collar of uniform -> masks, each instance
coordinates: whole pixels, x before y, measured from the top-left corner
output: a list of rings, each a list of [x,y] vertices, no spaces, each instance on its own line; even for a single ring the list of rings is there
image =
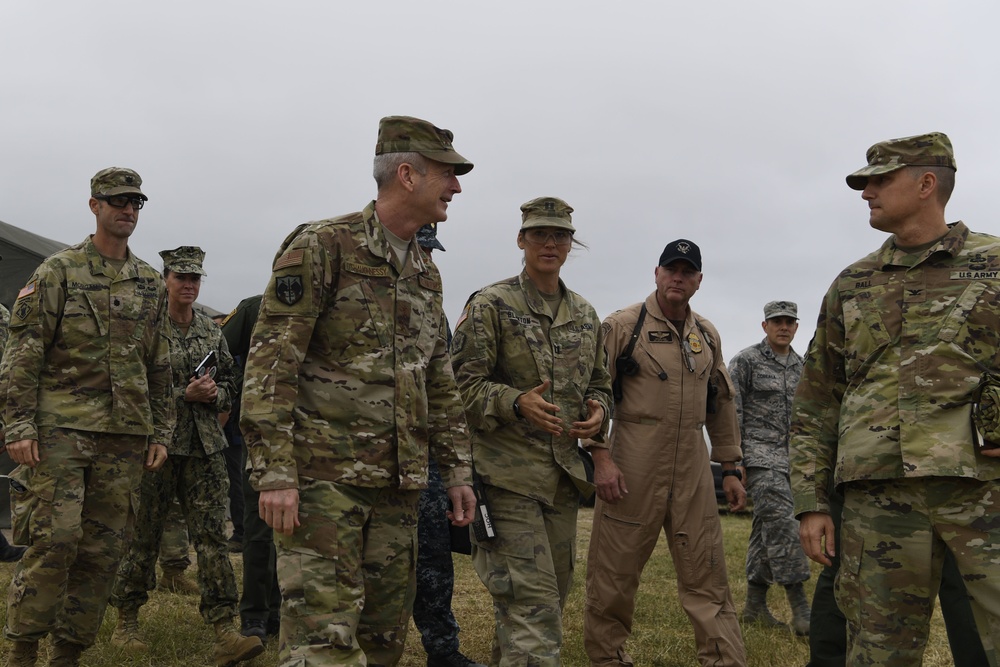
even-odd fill
[[[647,314],[665,323],[671,321],[662,311],[656,296],[655,289],[646,299]],[[694,327],[694,312],[688,303],[686,310],[684,330],[677,333],[683,335],[688,330]]]
[[[134,256],[130,249],[126,249],[127,254],[121,270],[116,274],[112,273],[111,268],[105,261],[103,257],[97,249],[93,242],[92,236],[88,236],[84,244],[84,248],[88,262],[89,268],[91,275],[103,275],[114,280],[117,279],[127,279],[136,277],[137,273]]]
[[[945,252],[954,257],[958,255],[964,247],[969,233],[968,227],[962,222],[950,223],[948,233],[932,246],[925,250],[914,267],[922,264],[933,254],[939,252]],[[879,261],[883,269],[887,267],[900,265],[895,260],[896,252],[902,252],[895,246],[894,235],[886,240],[878,251]]]
[[[410,239],[406,256],[406,263],[401,265],[392,249],[385,232],[384,226],[377,214],[375,207],[376,202],[372,200],[362,213],[366,232],[366,240],[370,253],[384,260],[395,269],[400,278],[426,272],[427,268],[416,240],[415,236]]]
[[[550,316],[548,308],[535,285],[524,268],[518,278],[521,289],[528,307],[537,315]],[[560,324],[571,319],[570,311],[570,293],[560,277],[559,284],[563,298],[552,325]]]

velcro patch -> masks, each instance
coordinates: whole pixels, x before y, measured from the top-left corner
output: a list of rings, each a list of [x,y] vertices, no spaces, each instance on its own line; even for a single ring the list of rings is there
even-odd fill
[[[354,262],[344,261],[342,265],[344,270],[354,273],[367,276],[376,277],[385,277],[389,275],[389,265],[373,266]]]
[[[303,263],[304,249],[299,248],[287,252],[277,259],[272,269],[275,271],[292,266],[299,266]]]
[[[426,289],[437,292],[441,292],[443,288],[441,281],[420,275],[418,277],[418,281],[421,286]]]
[[[648,331],[648,339],[650,343],[668,343],[672,342],[672,331]]]
[[[278,300],[283,303],[290,306],[295,304],[302,298],[304,291],[302,277],[298,275],[292,275],[288,276],[280,276],[275,278],[275,295]]]
[[[34,293],[36,289],[36,283],[33,281],[21,289],[17,295],[17,299],[19,299],[30,295]]]

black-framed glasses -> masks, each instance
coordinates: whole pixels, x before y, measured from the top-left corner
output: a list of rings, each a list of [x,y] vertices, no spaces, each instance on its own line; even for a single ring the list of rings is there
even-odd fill
[[[104,201],[114,208],[124,208],[128,205],[131,204],[134,210],[139,210],[143,208],[145,202],[144,198],[124,195],[118,195],[114,196],[95,196],[95,198]]]
[[[525,239],[534,244],[541,245],[548,243],[550,237],[556,246],[569,245],[572,241],[573,236],[572,232],[565,230],[557,230],[529,229],[524,232]]]

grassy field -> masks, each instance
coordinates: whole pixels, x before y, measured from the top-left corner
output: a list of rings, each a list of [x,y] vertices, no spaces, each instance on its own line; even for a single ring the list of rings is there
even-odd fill
[[[114,610],[109,610],[96,645],[84,654],[82,664],[91,667],[147,666],[164,667],[183,667],[212,664],[213,633],[199,618],[196,598],[155,591],[140,617],[144,637],[152,648],[149,655],[138,657],[127,655],[108,643],[116,619]],[[635,633],[627,647],[641,667],[678,667],[695,665],[693,635],[687,618],[677,601],[676,575],[663,537],[645,570],[637,604]],[[486,663],[493,629],[491,601],[465,556],[456,556],[456,583],[454,611],[462,627],[462,650],[471,657]],[[808,643],[785,630],[744,626],[743,633],[749,664],[754,667],[804,666],[808,659]],[[567,667],[586,667],[588,663],[582,645],[583,581],[592,510],[583,509],[580,514],[576,582],[564,616],[563,664]],[[744,556],[750,529],[749,514],[723,515],[728,572],[737,608],[741,610],[745,599]],[[924,664],[930,667],[942,667],[952,663],[940,617],[936,613]],[[416,630],[411,627],[401,667],[422,667],[426,661]],[[773,588],[768,602],[777,617],[790,620],[790,612],[782,590]],[[248,664],[257,667],[277,665],[276,642],[271,641],[266,652]],[[7,587],[14,565],[0,563],[0,586]],[[233,556],[234,567],[241,569],[241,557]],[[811,593],[812,580],[806,586]]]

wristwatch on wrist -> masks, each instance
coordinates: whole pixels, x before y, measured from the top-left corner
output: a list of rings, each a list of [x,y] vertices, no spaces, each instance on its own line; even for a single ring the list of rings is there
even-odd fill
[[[515,415],[518,420],[525,420],[521,412],[516,398],[513,404],[513,410]],[[520,398],[520,395],[517,397]]]
[[[733,476],[737,478],[738,480],[742,481],[743,477],[742,472],[738,469],[734,468],[729,470],[722,470],[722,477]]]

